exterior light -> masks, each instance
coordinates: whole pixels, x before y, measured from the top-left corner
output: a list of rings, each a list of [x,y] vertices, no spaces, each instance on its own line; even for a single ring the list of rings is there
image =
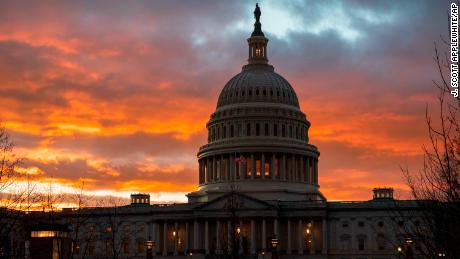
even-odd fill
[[[310,229],[308,227],[306,230],[306,234],[310,234]]]
[[[279,242],[275,234],[273,234],[271,241],[272,248],[275,249],[276,249],[279,243]]]
[[[410,245],[410,244],[414,243],[413,242],[411,238],[406,238],[405,241],[405,243]]]
[[[173,231],[173,235],[175,238],[176,234],[176,231]]]
[[[152,252],[154,245],[155,247],[155,242],[152,241],[150,235],[147,241],[145,241],[145,246],[147,249],[146,258],[149,259],[153,259],[153,252]]]
[[[237,226],[236,230],[237,234],[240,234],[241,233],[241,229],[240,226]]]
[[[402,252],[402,247],[398,246],[400,247],[397,248],[398,252]]]
[[[149,240],[145,242],[145,247],[146,245],[147,249],[151,250],[152,249],[154,245],[153,246],[153,241]]]

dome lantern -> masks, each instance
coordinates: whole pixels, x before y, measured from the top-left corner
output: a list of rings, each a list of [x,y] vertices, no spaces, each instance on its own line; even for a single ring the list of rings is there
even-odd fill
[[[254,24],[254,30],[251,35],[251,37],[247,39],[249,47],[249,53],[248,64],[268,64],[267,53],[267,47],[268,39],[264,35],[261,29],[261,25],[260,20],[261,12],[257,3],[254,13],[254,16],[256,20]]]

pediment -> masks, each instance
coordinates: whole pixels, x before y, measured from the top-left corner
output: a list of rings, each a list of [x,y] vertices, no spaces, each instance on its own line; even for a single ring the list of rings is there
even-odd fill
[[[229,193],[221,196],[215,199],[203,204],[198,207],[198,209],[203,210],[233,210],[231,209],[240,210],[248,209],[250,210],[269,209],[273,209],[274,206],[266,202],[241,193]]]

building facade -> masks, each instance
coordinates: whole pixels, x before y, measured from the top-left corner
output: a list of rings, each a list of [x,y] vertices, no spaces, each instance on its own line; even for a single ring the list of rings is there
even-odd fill
[[[198,150],[198,189],[188,194],[188,202],[183,204],[151,205],[148,195],[137,194],[132,197],[131,205],[121,207],[66,210],[55,216],[57,223],[69,225],[68,237],[72,242],[71,252],[74,258],[260,258],[382,259],[399,258],[409,252],[412,241],[404,234],[406,228],[417,223],[416,206],[410,201],[398,201],[393,199],[393,192],[391,188],[374,189],[374,200],[358,202],[328,202],[320,190],[318,173],[319,149],[309,142],[308,132],[311,124],[300,108],[296,93],[288,81],[278,74],[268,60],[268,41],[261,29],[259,6],[254,11],[255,18],[254,31],[248,39],[248,60],[241,72],[233,77],[225,86],[219,96],[216,109],[207,123],[208,142]],[[32,213],[26,217],[40,218],[40,213]],[[401,214],[401,207],[407,212]]]

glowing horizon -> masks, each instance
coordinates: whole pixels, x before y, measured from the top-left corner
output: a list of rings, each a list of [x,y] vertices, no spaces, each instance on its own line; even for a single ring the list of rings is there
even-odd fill
[[[50,5],[34,2],[0,2],[0,108],[2,112],[0,119],[16,144],[16,152],[26,159],[20,169],[22,173],[31,175],[35,184],[43,186],[52,181],[59,193],[73,193],[84,178],[86,193],[90,196],[111,196],[128,199],[130,193],[139,192],[151,193],[153,202],[186,202],[185,194],[196,189],[198,182],[196,152],[206,141],[206,123],[216,106],[218,95],[225,84],[245,63],[247,52],[246,40],[252,29],[252,12],[255,2],[133,2],[115,1],[110,5],[92,1],[84,1],[72,4],[61,2]],[[399,166],[419,170],[423,160],[422,145],[427,139],[424,121],[426,104],[432,105],[437,95],[431,81],[438,79],[432,59],[434,41],[447,32],[447,26],[443,23],[449,2],[404,3],[393,1],[360,4],[353,2],[260,1],[262,29],[269,39],[268,57],[277,72],[288,80],[296,91],[302,109],[311,123],[310,142],[320,148],[319,181],[323,193],[329,200],[369,200],[374,187],[392,186],[403,199],[409,197]]]

